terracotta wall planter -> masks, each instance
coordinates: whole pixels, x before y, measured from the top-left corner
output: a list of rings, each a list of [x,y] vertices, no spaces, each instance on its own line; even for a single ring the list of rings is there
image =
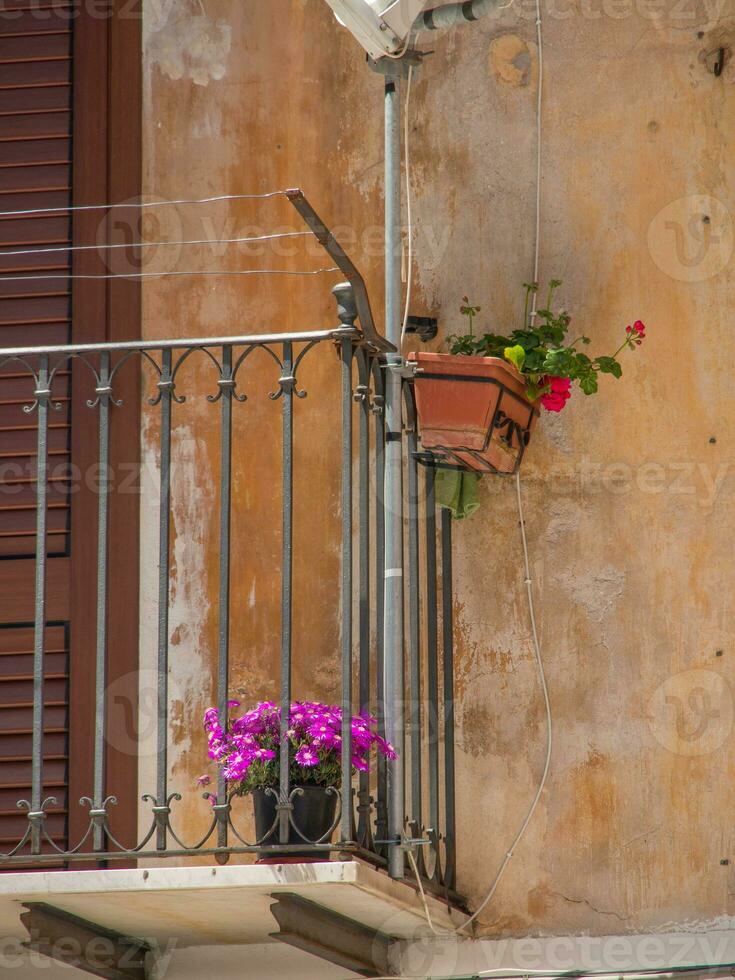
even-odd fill
[[[481,472],[513,474],[520,463],[538,414],[538,407],[525,396],[525,380],[514,367],[502,359],[420,352],[408,354],[408,361],[416,364],[418,369],[415,379],[415,394],[421,444],[423,449],[445,457],[446,462]]]

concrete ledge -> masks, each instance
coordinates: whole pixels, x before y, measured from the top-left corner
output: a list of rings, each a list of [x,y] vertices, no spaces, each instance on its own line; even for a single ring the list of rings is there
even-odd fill
[[[180,946],[260,944],[270,942],[275,925],[270,909],[279,891],[297,894],[367,926],[403,940],[427,935],[428,931],[420,899],[415,889],[358,860],[286,865],[245,865],[221,867],[174,867],[0,874],[0,929],[4,936],[25,938],[19,918],[23,903],[42,902],[120,933],[165,945],[173,940]],[[438,926],[449,927],[453,923],[445,905],[429,897],[432,918]]]

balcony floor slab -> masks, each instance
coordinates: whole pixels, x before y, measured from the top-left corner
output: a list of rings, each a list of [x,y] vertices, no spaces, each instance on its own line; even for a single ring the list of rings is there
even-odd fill
[[[165,946],[173,941],[180,946],[248,945],[269,942],[277,927],[270,909],[278,893],[293,893],[398,939],[418,938],[429,933],[419,894],[409,883],[392,880],[386,873],[357,860],[303,864],[175,867],[11,873],[0,875],[0,929],[5,937],[27,938],[19,917],[25,903],[41,902],[117,932]],[[462,921],[462,914],[449,912],[446,905],[431,897],[427,898],[435,926],[448,928]]]

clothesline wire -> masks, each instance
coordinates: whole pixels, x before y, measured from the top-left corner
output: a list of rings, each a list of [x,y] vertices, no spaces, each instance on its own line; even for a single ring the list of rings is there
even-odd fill
[[[151,248],[196,245],[218,245],[255,243],[281,239],[301,237],[313,237],[313,233],[310,231],[275,233],[269,235],[231,238],[149,242],[143,241],[127,243],[121,243],[86,245],[69,245],[6,251],[0,251],[0,260],[7,256],[20,256],[87,251],[135,248]]]
[[[228,194],[197,198],[135,202],[110,203],[95,205],[73,205],[54,207],[23,210],[0,211],[0,218],[19,217],[54,214],[58,212],[64,213],[119,209],[141,209],[166,206],[193,205],[241,200],[266,200],[278,197],[284,197],[288,193],[284,190],[280,190],[261,194]]]
[[[0,282],[24,282],[44,280],[105,280],[172,277],[181,276],[220,276],[224,277],[258,275],[313,276],[332,273],[340,271],[337,267],[309,270],[263,269],[237,270],[190,270],[151,272],[134,272],[118,274],[62,274],[40,275],[0,276]]]

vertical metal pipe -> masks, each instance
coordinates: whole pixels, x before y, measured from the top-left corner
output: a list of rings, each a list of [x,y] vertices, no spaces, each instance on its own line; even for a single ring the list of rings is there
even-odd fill
[[[290,719],[291,687],[292,671],[291,665],[292,649],[292,578],[293,492],[293,395],[295,384],[293,374],[293,345],[287,341],[283,346],[283,364],[280,382],[282,406],[282,546],[280,700],[281,708],[279,793],[280,797],[279,824],[279,844],[287,844],[289,840],[289,811],[286,807],[290,794],[290,757],[288,732]]]
[[[430,826],[435,834],[439,834],[439,723],[438,656],[438,621],[437,570],[435,480],[436,472],[433,467],[426,467],[425,525],[426,529],[426,610],[427,632],[427,692],[428,698],[427,715],[429,766],[428,776],[429,782],[429,816]]]
[[[393,842],[389,848],[389,873],[395,878],[403,878],[405,862],[399,839],[403,836],[405,815],[403,698],[404,694],[402,473],[402,383],[400,374],[401,354],[387,354],[386,399],[387,433],[385,483],[384,655],[385,659],[384,692],[386,734],[398,753],[398,759],[387,765],[388,837]],[[400,116],[399,67],[394,76],[385,79],[385,249],[386,337],[400,351],[401,311],[400,251],[401,247],[400,141]]]
[[[441,509],[442,569],[443,655],[444,756],[445,806],[445,825],[444,830],[446,853],[444,883],[447,888],[454,888],[456,876],[456,819],[454,719],[454,658],[453,635],[453,590],[452,541],[452,514],[446,507]]]
[[[157,670],[157,807],[160,816],[157,822],[156,845],[158,850],[166,850],[166,823],[164,811],[168,803],[167,779],[168,753],[168,658],[169,632],[169,556],[170,534],[171,456],[171,430],[173,391],[174,383],[172,377],[172,351],[165,348],[162,352],[162,371],[158,384],[161,395],[160,466],[159,529],[158,643]]]
[[[97,586],[96,661],[96,679],[95,690],[96,702],[94,756],[94,802],[96,811],[102,809],[105,798],[105,782],[106,778],[105,761],[107,618],[108,519],[109,515],[109,426],[110,404],[110,354],[104,351],[100,356],[100,368],[97,395],[99,402],[99,455],[100,477],[98,493]],[[96,851],[103,851],[105,845],[103,824],[95,820],[93,846]]]
[[[233,351],[231,346],[224,346],[222,353],[222,372],[220,380],[221,401],[220,456],[220,501],[218,641],[217,702],[221,723],[225,726],[228,714],[229,682],[230,588],[231,493],[232,489],[232,416],[234,385],[232,378]],[[220,805],[227,800],[227,782],[220,769],[218,779],[217,800]],[[218,822],[218,847],[226,847],[228,842],[228,827],[226,819]]]
[[[342,805],[340,837],[342,843],[351,842],[353,825],[352,812],[351,763],[352,749],[351,738],[352,690],[352,464],[352,370],[353,344],[351,339],[345,338],[341,343],[342,379],[342,582],[341,586],[342,654],[342,708],[341,783]]]
[[[48,416],[50,397],[49,372],[49,356],[44,354],[39,357],[39,367],[35,394],[38,415],[37,442],[36,548],[33,683],[32,781],[31,796],[31,854],[41,854],[41,829],[43,817],[39,817],[43,800],[43,735],[44,721],[43,686],[45,637],[47,516],[48,438]]]
[[[360,348],[357,353],[359,380],[357,395],[360,407],[358,433],[359,454],[358,487],[359,553],[358,563],[359,573],[359,707],[362,714],[369,715],[371,706],[370,671],[370,469],[369,461],[370,443],[370,367],[366,351]],[[370,827],[370,772],[359,772],[358,842],[366,847],[369,843]]]

